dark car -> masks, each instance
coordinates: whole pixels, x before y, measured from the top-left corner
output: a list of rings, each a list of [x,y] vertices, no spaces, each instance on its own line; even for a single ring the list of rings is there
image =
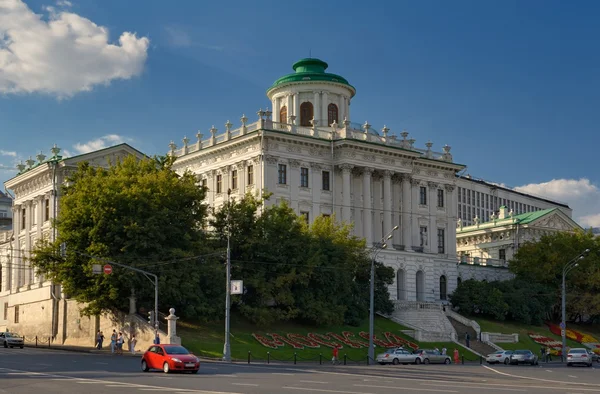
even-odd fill
[[[510,364],[523,364],[538,365],[538,357],[534,353],[529,350],[515,350],[510,357]]]

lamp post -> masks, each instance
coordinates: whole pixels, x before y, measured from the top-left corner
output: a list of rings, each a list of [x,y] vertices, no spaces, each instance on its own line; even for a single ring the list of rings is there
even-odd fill
[[[386,236],[382,238],[380,243],[372,247],[370,251],[372,254],[371,266],[370,279],[370,304],[369,327],[369,344],[368,355],[369,365],[374,359],[374,346],[373,342],[374,332],[374,305],[375,283],[375,261],[378,254],[380,252],[387,247],[386,241],[392,238],[393,232],[397,230],[399,226],[395,226]]]
[[[562,292],[561,313],[562,317],[561,326],[562,348],[562,355],[561,357],[563,361],[566,360],[566,276],[570,271],[578,266],[578,262],[584,258],[587,253],[589,253],[589,249],[587,249],[570,261],[563,266],[562,277]]]
[[[231,233],[230,218],[230,212],[231,206],[228,206],[227,219],[227,240],[226,273],[226,298],[225,321],[225,340],[223,352],[223,360],[227,362],[231,362],[230,337],[230,308],[231,286],[231,271],[230,248],[230,237]],[[228,205],[230,200],[231,189],[228,189],[227,193],[228,197]]]

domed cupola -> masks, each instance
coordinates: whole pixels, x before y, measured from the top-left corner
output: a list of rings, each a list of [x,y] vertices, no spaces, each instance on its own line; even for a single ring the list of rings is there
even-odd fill
[[[345,119],[350,120],[349,108],[351,99],[356,93],[356,89],[344,78],[338,75],[324,72],[328,67],[327,63],[319,59],[313,58],[304,58],[293,64],[294,73],[286,75],[276,80],[267,91],[267,95],[272,103],[274,121],[278,122],[310,127],[315,121],[317,126],[328,126],[334,123],[341,124]]]

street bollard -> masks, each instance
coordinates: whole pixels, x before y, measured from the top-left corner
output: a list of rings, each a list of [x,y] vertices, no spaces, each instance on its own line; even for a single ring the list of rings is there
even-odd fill
[[[348,355],[344,354],[344,365],[347,365],[347,356]]]
[[[367,354],[367,360],[366,358],[367,364],[368,365],[370,365],[370,358]]]
[[[464,365],[464,356],[465,355],[461,356],[462,361],[462,365]]]
[[[36,334],[35,341],[35,346],[37,349],[38,343],[38,338]]]
[[[251,356],[251,351],[248,351],[248,364],[250,364]]]
[[[48,337],[48,346],[50,349],[51,345],[51,339],[52,338]]]
[[[267,363],[270,364],[270,352],[267,352]]]
[[[294,365],[298,364],[297,363],[297,353],[294,353]]]
[[[322,365],[322,355],[320,352],[319,357],[319,364]]]
[[[480,359],[479,362],[480,360],[480,365],[484,364],[483,363],[483,359],[481,355],[479,358]]]

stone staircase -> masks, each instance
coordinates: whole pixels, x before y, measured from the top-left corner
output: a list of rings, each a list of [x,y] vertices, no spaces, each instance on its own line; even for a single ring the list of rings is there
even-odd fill
[[[480,342],[477,333],[473,327],[464,324],[448,316],[447,318],[453,327],[457,334],[457,338],[459,343],[466,347],[465,333],[468,333],[470,337],[470,348],[481,355],[485,356],[496,351],[496,349],[489,345],[483,342]]]
[[[421,333],[429,338],[435,338],[430,341],[449,341],[455,336],[455,332],[454,328],[444,313],[442,305],[433,303],[402,301],[395,301],[395,309],[391,316],[387,316],[388,318],[412,329],[421,331]]]

